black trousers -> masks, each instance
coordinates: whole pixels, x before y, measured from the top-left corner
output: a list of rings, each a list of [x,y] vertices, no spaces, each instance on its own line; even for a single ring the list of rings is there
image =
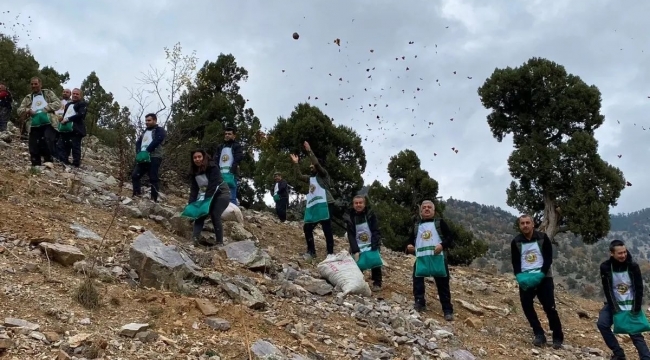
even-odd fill
[[[163,159],[159,157],[151,157],[151,162],[147,163],[136,163],[132,174],[133,196],[138,196],[142,195],[140,179],[146,174],[149,176],[149,180],[151,187],[151,197],[153,201],[157,202],[158,198],[159,180],[159,170]]]
[[[330,217],[329,219],[314,223],[305,223],[303,227],[304,232],[307,245],[307,252],[313,256],[315,256],[316,252],[313,232],[317,225],[320,223],[326,240],[327,255],[334,254],[334,242],[332,226],[331,218],[332,210],[332,205],[328,204],[329,208]]]
[[[278,217],[281,222],[285,222],[287,217],[288,200],[290,200],[287,198],[281,198],[275,203],[275,207],[276,213]]]
[[[219,244],[223,244],[223,229],[221,216],[230,203],[230,192],[222,192],[218,191],[210,205],[210,217],[214,228],[216,243]],[[194,220],[193,231],[193,237],[197,239],[199,238],[205,222],[207,216]]]
[[[447,269],[448,277],[434,277],[435,282],[441,306],[444,314],[453,314],[453,306],[451,301],[450,284],[450,277],[448,267]],[[426,305],[425,292],[425,277],[415,277],[415,266],[414,264],[413,273],[413,293],[415,300],[415,302],[421,305]]]
[[[72,166],[79,167],[81,163],[81,157],[82,153],[81,148],[82,140],[82,136],[76,133],[72,132],[65,132],[59,133],[58,146],[58,158],[65,164],[70,164],[69,158],[71,154],[73,159]]]
[[[39,127],[35,127],[30,129],[28,144],[31,162],[32,166],[38,166],[42,165],[42,161],[47,162],[52,162],[53,158],[52,157],[51,146],[49,146],[49,142],[56,138],[56,131],[48,124]]]
[[[548,319],[549,326],[553,333],[553,340],[564,341],[564,336],[560,319],[556,307],[554,296],[554,282],[552,277],[547,277],[535,288],[524,291],[520,289],[520,299],[523,311],[535,335],[544,335],[544,331],[542,327],[534,307],[534,298],[538,298]]]

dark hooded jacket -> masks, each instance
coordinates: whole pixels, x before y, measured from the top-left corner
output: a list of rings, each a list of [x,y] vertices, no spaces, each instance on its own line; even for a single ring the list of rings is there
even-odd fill
[[[419,216],[414,217],[414,224],[411,228],[408,239],[408,244],[406,245],[411,245],[415,246],[416,238],[418,234],[419,226],[421,223],[430,222],[439,222],[439,235],[441,239],[441,244],[444,250],[448,250],[454,248],[454,240],[453,235],[448,225],[443,218],[436,214],[433,218],[429,219],[423,219]]]
[[[362,212],[358,213],[354,208],[350,208],[344,217],[347,227],[347,235],[350,247],[350,253],[354,254],[360,252],[360,250],[356,238],[357,231],[356,230],[356,225],[367,222],[371,233],[371,247],[373,251],[379,249],[381,242],[381,235],[378,222],[377,217],[372,208],[368,198],[366,195],[365,200],[366,206]]]
[[[64,110],[64,115],[70,106],[72,106],[76,114],[68,118],[73,124],[73,132],[78,135],[82,137],[86,137],[86,131],[85,120],[87,112],[87,103],[83,100],[79,100],[75,102],[71,101],[66,104]]]
[[[233,161],[231,166],[230,173],[231,173],[238,177],[240,176],[239,164],[240,164],[244,157],[243,149],[239,142],[235,140],[230,140],[218,146],[215,152],[213,159],[217,159],[218,160],[214,162],[218,165],[222,150],[226,147],[230,147],[232,152],[233,157]]]
[[[643,299],[643,281],[641,271],[639,265],[633,261],[631,254],[630,254],[628,250],[625,262],[620,262],[611,257],[600,265],[600,272],[602,284],[607,303],[612,309],[616,309],[613,291],[612,280],[612,270],[616,272],[621,272],[628,271],[634,290],[634,302],[633,311],[637,312],[641,311]]]
[[[208,179],[208,185],[205,194],[205,198],[207,198],[224,193],[229,194],[230,191],[227,184],[223,180],[219,166],[210,161],[205,171],[197,173],[190,174],[191,178],[191,182],[190,195],[188,203],[191,203],[197,200],[200,190],[199,186],[196,180],[196,176],[205,174]],[[197,150],[202,153],[204,157],[208,156],[206,152],[202,150]],[[191,162],[193,160],[191,154]],[[192,151],[192,154],[197,151]]]

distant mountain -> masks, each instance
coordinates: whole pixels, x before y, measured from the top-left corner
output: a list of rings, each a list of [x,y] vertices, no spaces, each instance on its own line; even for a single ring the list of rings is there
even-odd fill
[[[641,266],[646,286],[650,291],[650,213],[650,207],[630,214],[611,215],[611,230],[607,238],[593,245],[584,245],[580,238],[571,234],[559,234],[556,238],[560,245],[555,247],[554,271],[557,282],[585,297],[591,298],[600,297],[601,289],[599,274],[599,264],[608,258],[608,245],[611,240],[618,239],[625,241],[630,253]],[[480,267],[495,264],[501,273],[508,273],[512,271],[510,255],[510,242],[517,232],[513,227],[517,217],[501,208],[451,198],[445,201],[445,216],[474,232],[475,236],[482,238],[489,243],[489,252],[484,258],[475,260],[474,266]]]

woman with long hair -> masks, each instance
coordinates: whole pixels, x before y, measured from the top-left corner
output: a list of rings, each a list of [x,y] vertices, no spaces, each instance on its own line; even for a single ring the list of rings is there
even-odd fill
[[[228,206],[230,202],[230,191],[227,184],[223,180],[219,167],[211,162],[210,158],[204,150],[200,149],[191,153],[191,162],[190,173],[192,177],[190,194],[188,205],[185,209],[182,215],[194,219],[193,232],[192,238],[194,245],[210,245],[200,241],[200,237],[206,218],[210,216],[214,229],[217,247],[223,245],[223,229],[221,216]]]

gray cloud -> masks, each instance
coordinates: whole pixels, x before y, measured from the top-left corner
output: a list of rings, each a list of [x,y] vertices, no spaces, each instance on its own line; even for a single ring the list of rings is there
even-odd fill
[[[643,27],[650,3],[626,3],[604,0],[585,2],[555,1],[496,1],[460,0],[396,2],[388,1],[269,2],[261,1],[193,1],[191,8],[177,1],[132,0],[126,9],[104,1],[90,3],[81,8],[68,8],[42,0],[24,4],[17,2],[5,4],[13,14],[19,12],[37,18],[28,44],[42,65],[49,65],[73,75],[69,86],[77,86],[90,71],[96,70],[105,88],[114,93],[121,104],[129,105],[127,88],[136,86],[134,78],[150,64],[164,66],[163,48],[180,41],[186,51],[195,50],[202,61],[215,59],[220,52],[235,54],[239,64],[250,70],[250,80],[241,89],[266,128],[272,127],[278,116],[288,116],[296,104],[309,99],[339,123],[355,128],[363,138],[368,160],[365,181],[387,181],[386,167],[389,157],[408,147],[417,152],[425,169],[439,181],[441,195],[505,207],[505,190],[511,180],[505,161],[512,150],[510,138],[501,143],[494,140],[485,119],[488,111],[482,108],[476,91],[496,67],[519,66],[532,56],[543,56],[566,66],[567,70],[600,87],[606,123],[597,133],[603,158],[622,169],[633,186],[625,189],[615,212],[629,212],[648,206],[650,187],[650,171],[644,166],[650,153],[650,122],[646,116],[650,93],[646,88],[650,78],[647,66],[650,37]],[[331,42],[336,38],[342,39],[340,48]],[[301,37],[296,41],[290,37],[295,30]]]

